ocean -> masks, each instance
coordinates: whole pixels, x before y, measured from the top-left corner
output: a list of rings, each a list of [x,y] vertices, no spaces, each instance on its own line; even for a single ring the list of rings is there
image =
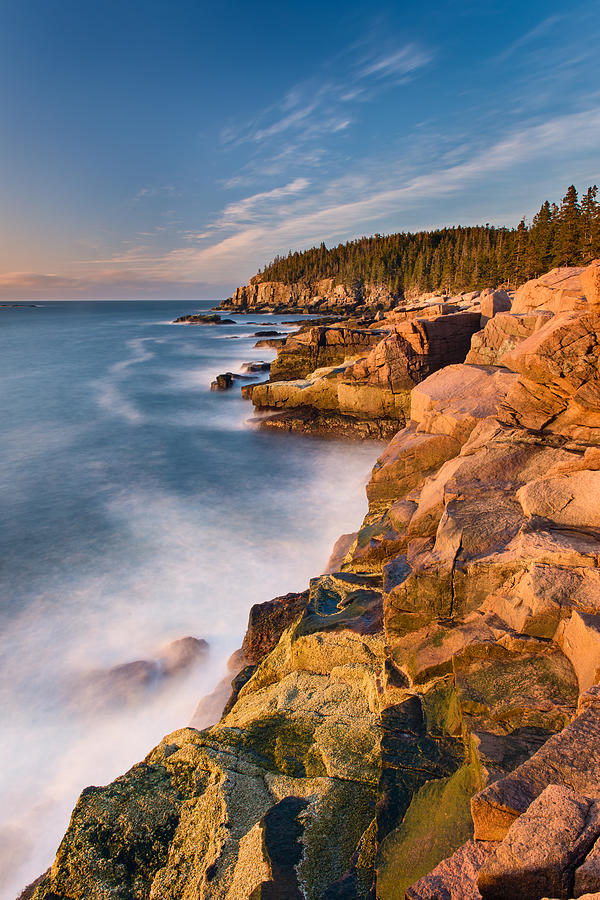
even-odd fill
[[[9,900],[50,864],[82,787],[107,783],[143,757],[166,734],[189,723],[198,702],[226,673],[226,658],[240,645],[251,604],[306,587],[309,579],[323,570],[338,534],[358,527],[366,510],[364,485],[382,445],[262,432],[248,424],[253,409],[236,388],[224,394],[209,391],[216,373],[239,370],[244,361],[274,358],[274,350],[254,349],[254,331],[278,327],[288,316],[235,316],[236,325],[176,327],[169,322],[178,315],[210,309],[210,302],[134,301],[130,302],[51,302],[37,308],[0,309],[0,569],[0,683],[2,718],[0,750],[0,899]],[[135,685],[131,695],[113,696],[106,671],[131,662],[158,659],[166,644],[189,635],[209,642],[207,659],[171,678]]]

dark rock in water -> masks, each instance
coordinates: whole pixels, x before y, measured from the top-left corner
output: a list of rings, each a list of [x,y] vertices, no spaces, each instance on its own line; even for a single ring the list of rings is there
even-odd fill
[[[228,372],[217,375],[215,381],[211,382],[211,391],[225,391],[231,389],[234,385],[236,381],[244,381],[249,380],[249,376],[238,375],[230,372]]]
[[[383,439],[392,437],[399,429],[398,421],[394,419],[379,419],[365,420],[337,412],[319,411],[310,407],[297,407],[292,409],[276,412],[250,421],[262,429],[277,430],[287,432],[297,432],[355,439]],[[251,390],[246,395],[248,399],[253,399]],[[259,385],[249,386],[254,388]]]
[[[160,670],[158,665],[155,661],[143,660],[138,660],[116,666],[107,671],[104,675],[99,677],[99,683],[106,694],[116,701],[130,702],[147,690],[158,681]]]
[[[255,332],[254,335],[256,337],[266,338],[273,337],[279,337],[284,336],[283,333],[276,330],[270,329],[272,330],[263,330]]]
[[[209,645],[206,640],[188,636],[173,641],[167,645],[161,653],[158,660],[161,668],[161,674],[168,677],[179,674],[205,660],[209,652]]]
[[[211,391],[225,391],[231,389],[234,383],[234,375],[230,372],[217,375],[215,380],[211,384]]]
[[[103,708],[115,704],[130,704],[138,702],[152,690],[160,687],[171,678],[178,677],[195,666],[205,661],[209,652],[209,645],[205,640],[187,636],[167,644],[155,659],[148,660],[142,659],[118,665],[107,670],[92,672],[86,678],[82,688],[78,691],[77,698],[80,704],[93,709]]]
[[[242,371],[249,373],[258,372],[269,371],[271,365],[269,362],[261,361],[250,361],[242,364]]]
[[[37,304],[30,304],[8,303],[0,303],[0,308],[20,309],[29,308],[42,308]]]
[[[205,325],[230,324],[236,324],[234,320],[226,318],[222,318],[219,314],[191,314],[181,316],[173,320],[172,324]]]

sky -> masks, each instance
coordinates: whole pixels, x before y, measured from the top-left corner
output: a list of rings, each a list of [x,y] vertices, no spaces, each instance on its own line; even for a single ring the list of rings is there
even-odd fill
[[[514,225],[533,216],[545,199],[559,201],[572,182],[582,191],[600,179],[600,0],[568,3],[551,0],[470,0],[426,3],[319,0],[193,2],[187,0],[0,0],[0,300],[170,298],[221,299],[276,255],[326,242],[328,246],[363,235],[467,224]]]

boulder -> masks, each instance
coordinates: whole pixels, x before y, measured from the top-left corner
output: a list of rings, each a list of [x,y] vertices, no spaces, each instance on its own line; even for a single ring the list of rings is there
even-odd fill
[[[287,337],[280,337],[278,338],[263,338],[258,340],[254,345],[254,349],[274,349],[278,350],[283,347],[286,343],[288,339]]]
[[[580,471],[545,477],[526,483],[516,494],[526,516],[530,517],[537,516],[549,519],[556,524],[566,526],[600,528],[600,471]]]
[[[308,325],[296,333],[288,336],[284,346],[280,347],[277,357],[271,365],[271,381],[284,381],[305,378],[317,369],[342,364],[347,359],[362,355],[382,339],[384,333],[380,331],[346,326],[314,326]]]
[[[540,637],[553,638],[557,636],[557,629],[565,623],[574,609],[593,614],[600,613],[600,573],[597,569],[554,565],[535,560],[524,562],[523,568],[509,578],[501,588],[488,596],[483,609],[492,611],[518,632]],[[567,653],[568,658],[573,662],[573,654]]]
[[[576,868],[575,873],[573,889],[573,895],[579,898],[596,896],[595,897],[600,898],[600,893],[593,893],[600,891],[600,840],[596,840],[592,848],[587,855],[581,865]]]
[[[225,391],[231,389],[234,384],[235,377],[233,373],[229,372],[217,375],[215,380],[210,384],[211,391]]]
[[[505,290],[494,290],[496,291],[483,292],[479,299],[480,303],[481,327],[485,327],[486,323],[496,315],[502,312],[508,312],[511,308],[511,298]]]
[[[520,375],[509,391],[502,412],[503,419],[524,428],[540,431],[544,430],[590,444],[600,444],[600,394],[599,365],[600,315],[594,312],[584,313],[567,312],[553,317],[548,323],[503,357],[503,364]]]
[[[518,314],[510,313],[502,313],[489,320],[482,331],[477,332],[472,336],[470,349],[465,360],[466,364],[477,365],[503,365],[503,357],[534,332],[545,325],[553,314],[548,311],[541,310],[529,313]]]
[[[205,661],[210,649],[207,640],[187,636],[171,642],[165,646],[158,656],[158,661],[163,675],[169,677],[180,674]]]
[[[417,425],[417,431],[435,434],[446,434],[457,439],[461,445],[465,443],[479,420],[496,414],[508,391],[517,378],[515,374],[499,368],[454,364],[446,367],[431,375],[411,391],[410,417]]]
[[[158,652],[155,658],[130,661],[107,669],[88,672],[76,687],[73,701],[86,710],[96,710],[118,705],[130,705],[142,702],[152,691],[160,689],[171,679],[182,676],[198,665],[206,662],[209,652],[209,645],[205,640],[187,636],[169,643]]]
[[[519,818],[549,785],[559,782],[588,797],[600,800],[600,785],[596,775],[600,768],[600,704],[595,694],[584,701],[583,711],[562,731],[552,737],[529,759],[503,778],[491,784],[473,797],[471,805],[474,825],[474,837],[479,840],[503,840],[514,820]]]
[[[589,305],[594,306],[600,305],[600,260],[594,260],[581,274],[581,283],[583,291],[587,299]]]
[[[356,540],[357,536],[357,532],[353,532],[346,534],[342,534],[335,543],[323,574],[328,574],[338,572],[341,568],[344,558]]]
[[[509,575],[522,567],[524,559],[521,532],[527,520],[515,495],[523,483],[544,472],[553,463],[567,454],[544,446],[526,434],[515,435],[504,430],[492,416],[479,422],[460,452],[459,462],[449,463],[434,476],[434,484],[423,485],[423,508],[420,503],[408,527],[412,538],[407,552],[412,574],[389,597],[392,607],[429,616],[465,613],[481,604],[487,595],[501,586]],[[403,436],[401,432],[396,439],[400,443]],[[540,552],[533,548],[525,554]]]
[[[269,372],[271,364],[268,362],[260,360],[255,361],[251,361],[243,363],[241,367],[242,371],[246,373],[265,372]]]
[[[599,681],[600,673],[600,614],[592,614],[580,611],[575,609],[569,619],[563,619],[558,627],[555,639],[565,655],[570,661],[577,675],[580,692],[583,693]]]
[[[587,308],[581,276],[585,267],[563,267],[554,269],[538,278],[530,280],[517,289],[512,306],[512,313],[526,313],[540,309],[544,309],[554,313],[564,312],[570,310],[583,310]]]
[[[393,559],[406,550],[407,536],[406,525],[398,522],[397,517],[395,524],[387,512],[380,517],[364,523],[348,550],[342,568],[345,570],[363,572],[379,572],[388,560]]]
[[[586,797],[567,787],[553,784],[547,787],[531,804],[526,812],[511,825],[506,835],[493,854],[483,863],[476,880],[483,900],[534,900],[547,894],[567,898],[572,896],[575,869],[592,847],[600,832],[600,802]]]
[[[307,606],[308,600],[308,591],[298,593],[290,593],[259,604],[253,605],[250,610],[247,628],[241,649],[244,663],[256,665],[275,647],[286,628],[300,616]]]
[[[454,854],[437,865],[431,872],[409,887],[406,893],[406,900],[482,900],[477,884],[477,877],[481,868],[492,856],[497,846],[496,842],[484,842],[470,840],[458,849]]]
[[[338,376],[345,371],[345,364],[316,369],[307,378],[284,381],[267,382],[254,386],[252,393],[252,403],[258,410],[269,409],[290,409],[304,407],[313,407],[318,410],[339,411],[338,387],[339,383]]]
[[[386,508],[396,501],[403,498],[414,488],[421,485],[427,475],[438,469],[440,465],[459,451],[460,445],[456,438],[441,434],[417,433],[416,424],[412,423],[394,437],[378,459],[373,469],[367,488],[367,495],[371,510]]]

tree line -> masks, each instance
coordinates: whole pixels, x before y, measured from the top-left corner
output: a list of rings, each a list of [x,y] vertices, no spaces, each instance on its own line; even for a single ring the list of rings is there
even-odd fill
[[[590,187],[580,200],[576,187],[571,184],[560,204],[545,202],[529,224],[523,219],[516,228],[481,226],[444,228],[431,231],[408,232],[364,237],[329,248],[325,244],[300,252],[289,252],[287,256],[278,256],[257,274],[261,281],[302,282],[310,283],[322,278],[333,278],[335,282],[359,287],[365,283],[383,285],[398,294],[441,290],[449,294],[491,286],[514,287],[555,267],[583,265],[600,256],[600,205],[597,185]]]

